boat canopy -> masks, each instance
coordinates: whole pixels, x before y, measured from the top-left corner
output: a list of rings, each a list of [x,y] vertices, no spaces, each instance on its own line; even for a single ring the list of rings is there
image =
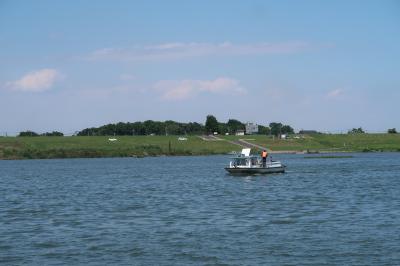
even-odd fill
[[[234,159],[243,159],[256,158],[260,158],[260,156],[256,155],[244,156],[240,154],[239,155],[231,157],[229,158]]]
[[[250,155],[251,149],[249,148],[243,148],[240,154],[237,155],[233,157],[230,158],[235,159],[252,158],[257,158],[260,156],[254,155]]]
[[[250,153],[251,149],[249,148],[243,148],[241,152],[241,155],[246,156],[246,157],[250,155]]]

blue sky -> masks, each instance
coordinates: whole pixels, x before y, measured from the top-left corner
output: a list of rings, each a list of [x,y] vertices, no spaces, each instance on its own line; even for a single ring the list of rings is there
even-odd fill
[[[400,99],[400,3],[396,1],[141,1],[12,1],[2,0],[0,6],[0,131],[13,133],[28,129],[38,131],[58,130],[68,133],[88,127],[121,121],[167,120],[204,122],[206,114],[214,114],[220,122],[232,118],[264,124],[277,121],[292,125],[296,130],[307,129],[336,132],[344,132],[353,127],[362,127],[370,132],[384,131],[393,127],[400,128],[398,103]]]

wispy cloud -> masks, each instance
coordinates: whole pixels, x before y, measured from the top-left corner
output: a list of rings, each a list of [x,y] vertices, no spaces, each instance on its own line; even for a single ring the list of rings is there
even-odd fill
[[[200,93],[225,94],[242,94],[247,93],[245,89],[241,87],[238,81],[234,79],[225,77],[220,77],[213,80],[164,80],[157,82],[154,86],[154,88],[162,93],[162,98],[166,100],[182,100],[194,97]]]
[[[301,41],[290,41],[292,42],[270,43],[265,42],[261,43],[241,44],[235,44],[230,42],[216,43],[196,43],[198,42],[184,43],[179,42],[171,43],[164,43],[155,45],[141,46],[137,46],[125,48],[105,48],[97,50],[91,53],[86,59],[93,60],[135,61],[168,60],[174,60],[192,57],[213,56],[229,56],[252,55],[282,54],[295,53],[307,50],[312,46],[309,43]]]
[[[332,99],[337,98],[342,95],[343,95],[343,90],[341,89],[336,89],[334,90],[333,90],[327,93],[326,97],[327,95],[327,99],[328,98]]]
[[[36,92],[40,92],[45,91],[50,89],[56,81],[62,77],[62,76],[57,70],[53,69],[42,69],[40,70],[34,71],[26,74],[19,79],[14,81],[7,82],[6,87],[19,91]]]

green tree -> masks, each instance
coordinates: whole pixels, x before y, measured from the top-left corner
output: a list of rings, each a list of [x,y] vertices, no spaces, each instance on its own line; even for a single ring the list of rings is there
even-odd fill
[[[219,126],[219,124],[216,118],[212,115],[208,115],[206,119],[205,127],[208,134],[212,134],[214,132],[218,132]]]
[[[271,132],[272,135],[279,136],[282,132],[282,127],[283,127],[282,123],[273,122],[269,124],[269,125]]]
[[[167,135],[177,135],[184,134],[183,130],[182,129],[179,124],[173,121],[166,121],[166,123],[165,130]]]
[[[281,129],[281,133],[284,134],[294,134],[294,130],[291,126],[287,125],[283,125]]]
[[[126,123],[120,122],[116,124],[115,125],[115,134],[118,135],[129,135],[131,132],[129,123]]]
[[[226,125],[227,125],[227,129],[230,134],[234,134],[235,133],[239,130],[245,130],[245,125],[241,122],[239,120],[233,119],[229,119]]]
[[[224,134],[228,132],[229,132],[228,129],[227,124],[225,123],[218,123],[218,130],[217,130],[220,134]]]
[[[204,125],[200,124],[196,122],[189,122],[189,123],[184,125],[184,127],[185,131],[189,134],[200,134],[204,133],[205,129]]]
[[[391,134],[396,134],[397,133],[396,128],[391,128],[393,129],[388,129],[388,133]]]
[[[39,136],[39,134],[35,132],[28,130],[29,131],[24,131],[20,132],[18,136],[21,137],[30,137]]]
[[[365,133],[363,129],[360,127],[358,128],[353,128],[353,129],[348,131],[348,134],[358,134]]]
[[[265,126],[259,125],[259,127],[258,134],[265,135],[269,135],[271,133],[271,129],[267,126]]]
[[[164,135],[165,133],[165,124],[164,126],[162,122],[147,120],[143,122],[144,128],[145,126],[146,135],[154,134],[157,135]]]
[[[51,132],[47,132],[40,135],[44,136],[63,136],[65,135],[61,132],[55,131]]]

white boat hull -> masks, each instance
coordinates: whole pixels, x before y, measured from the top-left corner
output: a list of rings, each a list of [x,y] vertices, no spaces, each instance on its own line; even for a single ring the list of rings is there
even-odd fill
[[[261,174],[280,173],[284,173],[285,171],[285,166],[281,165],[283,166],[277,167],[226,167],[225,170],[229,172],[231,174]]]

